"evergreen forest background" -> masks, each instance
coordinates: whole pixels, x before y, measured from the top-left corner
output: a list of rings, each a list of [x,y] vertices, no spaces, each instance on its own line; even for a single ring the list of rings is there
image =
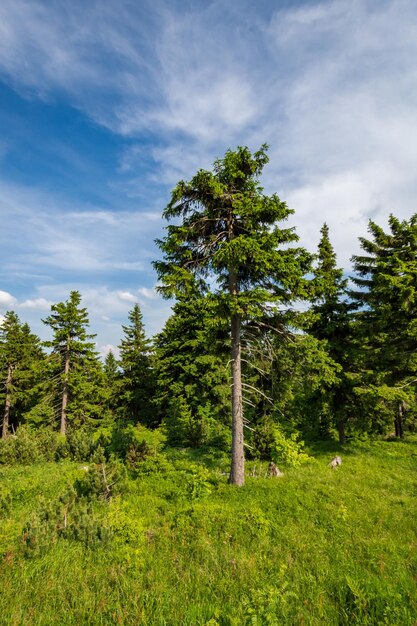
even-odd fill
[[[227,240],[214,251],[218,255],[234,254],[243,286],[234,297],[241,321],[242,379],[248,457],[270,459],[278,430],[283,437],[295,435],[310,440],[354,437],[360,435],[393,435],[403,438],[405,431],[414,431],[416,421],[415,398],[417,375],[417,265],[417,216],[401,221],[391,214],[387,230],[370,220],[368,235],[360,238],[362,253],[352,258],[354,273],[348,278],[338,266],[328,227],[324,223],[317,252],[313,256],[301,247],[294,229],[275,225],[286,220],[291,211],[277,197],[264,197],[256,179],[267,160],[265,145],[252,157],[246,148],[228,152],[225,158],[216,162],[213,174],[201,171],[196,177],[211,175],[217,185],[227,168],[256,165],[244,181],[247,188],[236,193],[236,204],[249,201],[249,208],[239,205],[235,212],[249,212],[252,231],[237,232],[231,245]],[[102,363],[96,351],[88,315],[79,292],[73,290],[66,301],[55,304],[43,322],[50,330],[50,340],[42,343],[14,311],[8,311],[0,328],[0,363],[3,443],[23,427],[36,433],[45,429],[73,437],[82,430],[83,437],[109,443],[115,431],[139,424],[151,429],[162,428],[170,445],[192,447],[211,446],[226,450],[230,445],[230,307],[221,284],[211,287],[192,268],[194,251],[183,242],[190,242],[190,225],[185,217],[182,226],[171,226],[167,240],[160,243],[166,259],[155,264],[164,282],[160,289],[177,298],[172,313],[161,332],[151,339],[146,336],[138,303],[132,309],[121,331],[118,359],[111,351]],[[277,229],[266,245],[274,250],[275,259],[253,255],[266,235],[265,220],[255,202],[265,199],[267,212],[274,201],[279,209],[267,219]],[[221,233],[197,233],[195,248],[206,242],[221,241]],[[182,181],[174,192],[168,215],[176,201],[191,191],[181,189]],[[173,260],[170,247],[176,246],[183,258]],[[270,263],[266,283],[259,266]],[[202,254],[200,274],[210,271]],[[191,181],[202,189],[206,181]],[[192,197],[191,204],[206,200]]]

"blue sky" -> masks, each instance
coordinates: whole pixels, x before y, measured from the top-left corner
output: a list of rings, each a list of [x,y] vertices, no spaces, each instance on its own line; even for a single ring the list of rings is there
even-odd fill
[[[262,179],[267,192],[275,192],[296,211],[292,220],[305,247],[315,250],[323,220],[328,222],[341,265],[349,272],[349,257],[358,250],[358,237],[365,234],[369,217],[384,225],[390,211],[404,219],[416,211],[417,173],[417,7],[414,0],[340,0],[317,2],[226,0],[139,1],[121,0],[1,0],[0,15],[0,314],[12,308],[45,339],[49,333],[39,320],[47,315],[51,304],[67,298],[72,288],[81,291],[101,353],[121,342],[121,325],[135,302],[140,302],[149,335],[160,329],[169,312],[169,304],[155,294],[156,276],[150,263],[159,256],[153,240],[163,235],[162,211],[176,182],[210,166],[229,146],[246,145],[255,150],[264,142],[270,143],[270,162]]]

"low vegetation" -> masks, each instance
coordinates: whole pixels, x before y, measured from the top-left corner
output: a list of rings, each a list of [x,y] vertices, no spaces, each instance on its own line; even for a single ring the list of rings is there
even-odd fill
[[[309,450],[309,458],[295,467],[282,465],[284,477],[268,478],[266,462],[250,461],[246,486],[239,491],[225,482],[229,459],[217,451],[161,448],[161,442],[130,464],[130,469],[115,456],[107,460],[100,447],[82,464],[69,460],[8,465],[0,468],[0,503],[2,520],[0,529],[1,579],[0,609],[3,623],[25,625],[119,624],[128,625],[192,625],[373,624],[412,625],[417,621],[417,566],[416,487],[417,437],[402,441],[353,442],[343,449],[331,443]],[[328,465],[335,453],[342,455],[343,464],[333,471]]]

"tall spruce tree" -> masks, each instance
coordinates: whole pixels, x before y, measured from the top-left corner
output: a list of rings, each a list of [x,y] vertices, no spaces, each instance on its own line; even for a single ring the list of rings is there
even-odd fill
[[[188,182],[180,181],[172,192],[171,200],[164,212],[164,218],[182,222],[169,225],[166,238],[158,242],[165,259],[154,263],[162,283],[161,292],[167,296],[177,296],[187,291],[187,286],[196,279],[216,293],[224,317],[229,320],[231,340],[232,411],[232,456],[230,483],[240,486],[244,484],[244,452],[243,407],[241,369],[241,328],[245,321],[265,316],[265,309],[273,304],[286,304],[300,295],[303,275],[309,267],[310,259],[305,250],[287,246],[298,240],[293,228],[281,229],[276,224],[288,218],[292,211],[276,195],[266,196],[258,181],[267,160],[267,146],[263,145],[253,156],[247,147],[238,147],[236,151],[228,150],[223,158],[215,161],[212,172],[201,170]]]
[[[358,376],[358,392],[375,400],[374,409],[384,407],[386,415],[393,414],[396,436],[403,437],[403,418],[406,407],[412,408],[415,402],[417,374],[417,215],[413,215],[410,219],[401,221],[392,215],[389,218],[389,233],[385,231],[373,221],[369,222],[370,239],[360,238],[361,246],[365,254],[353,256],[354,268],[357,274],[352,280],[360,288],[352,293],[358,307],[357,318],[358,339],[362,347],[361,371]]]
[[[151,365],[151,344],[146,335],[143,322],[143,317],[139,305],[135,304],[128,316],[129,324],[122,326],[124,336],[119,347],[120,351],[120,366],[122,370],[121,401],[126,410],[128,418],[135,422],[140,422],[148,426],[155,425],[152,402],[154,387],[153,375]]]
[[[22,324],[17,314],[8,310],[0,327],[0,375],[2,383],[0,394],[3,404],[2,438],[7,438],[11,426],[15,427],[23,420],[25,415],[37,401],[36,386],[38,382],[40,371],[44,357],[39,338],[31,332],[27,323]]]
[[[227,338],[225,330],[219,327],[216,305],[212,298],[198,294],[182,298],[174,305],[172,315],[167,321],[163,330],[155,337],[155,377],[158,382],[156,400],[159,420],[164,422],[170,443],[176,445],[196,447],[206,444],[220,445],[226,439],[230,426],[229,389],[230,380],[225,365],[224,357]]]
[[[343,277],[343,270],[337,267],[336,256],[329,237],[329,228],[325,223],[321,230],[321,237],[313,271],[312,292],[312,308],[313,320],[308,331],[318,339],[326,342],[328,354],[340,368],[339,379],[329,388],[323,388],[324,395],[319,393],[316,399],[328,408],[330,412],[330,424],[334,415],[341,445],[345,443],[345,424],[348,413],[349,402],[351,394],[349,378],[345,375],[349,369],[352,352],[349,339],[350,335],[350,305],[347,298],[347,288],[348,280]]]
[[[77,291],[72,291],[67,301],[51,305],[51,315],[42,321],[52,329],[54,335],[52,340],[45,342],[46,346],[52,348],[51,360],[54,365],[54,377],[57,383],[55,388],[59,404],[60,433],[66,435],[69,415],[74,422],[83,423],[95,412],[100,402],[98,386],[102,372],[93,340],[96,335],[87,333],[89,322],[87,309],[81,307],[81,294]]]
[[[118,361],[112,351],[109,351],[106,355],[103,368],[105,389],[104,394],[104,403],[107,413],[113,416],[113,420],[116,418],[120,408],[120,399],[122,383],[122,375]]]

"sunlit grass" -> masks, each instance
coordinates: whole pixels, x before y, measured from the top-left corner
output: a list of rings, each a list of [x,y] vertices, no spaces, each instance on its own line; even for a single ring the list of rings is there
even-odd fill
[[[54,537],[41,554],[31,555],[22,549],[21,533],[32,512],[42,505],[42,500],[55,499],[80,472],[75,464],[65,463],[0,469],[1,488],[11,493],[11,506],[3,512],[0,526],[1,572],[0,614],[2,623],[21,625],[88,625],[115,624],[136,625],[227,625],[388,624],[406,626],[417,622],[417,440],[365,443],[338,450],[344,463],[334,471],[327,466],[333,452],[324,448],[315,450],[312,462],[286,472],[283,478],[267,479],[259,463],[242,490],[227,485],[222,466],[212,462],[208,471],[197,472],[198,454],[172,453],[170,462],[156,474],[143,474],[129,480],[126,493],[101,509],[102,521],[112,529],[113,537],[107,544],[88,547],[74,540]]]

